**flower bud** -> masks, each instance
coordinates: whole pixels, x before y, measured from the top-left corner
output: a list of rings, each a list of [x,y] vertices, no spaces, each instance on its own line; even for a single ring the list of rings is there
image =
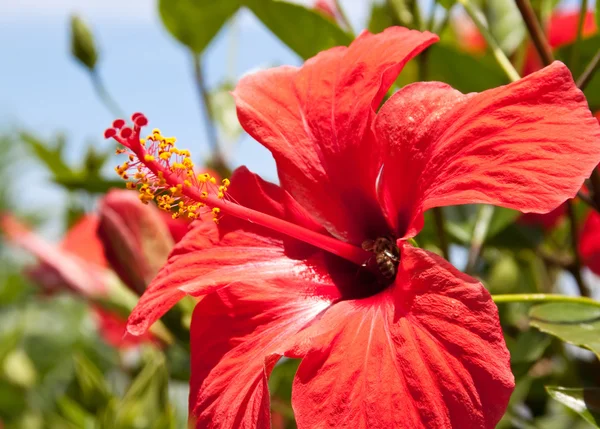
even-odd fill
[[[73,15],[71,18],[71,52],[74,57],[87,68],[91,71],[93,71],[97,62],[98,54],[92,33],[88,26],[80,17]]]
[[[105,255],[111,266],[125,284],[141,296],[149,282],[153,279],[162,265],[166,262],[168,255],[174,244],[173,238],[159,211],[155,206],[140,204],[136,194],[128,191],[120,190],[112,190],[103,199],[100,206],[100,222],[98,230],[98,234],[104,246]]]

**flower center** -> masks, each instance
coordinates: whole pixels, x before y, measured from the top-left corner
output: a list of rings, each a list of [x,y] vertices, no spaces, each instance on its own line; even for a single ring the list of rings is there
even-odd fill
[[[374,270],[378,275],[378,279],[381,284],[386,285],[391,284],[394,280],[396,276],[400,260],[400,252],[395,240],[393,237],[383,236],[384,237],[379,237],[374,240],[365,240],[362,244],[362,248],[367,251],[372,252],[373,256],[365,264],[375,266],[376,270]]]
[[[175,148],[175,138],[165,138],[156,128],[145,140],[140,137],[141,129],[149,123],[147,119],[142,113],[135,113],[131,118],[134,125],[130,127],[126,125],[124,120],[118,118],[104,133],[105,138],[113,138],[125,148],[116,149],[118,154],[128,154],[129,160],[115,169],[124,180],[133,180],[126,185],[131,189],[139,189],[141,202],[146,203],[155,200],[160,209],[173,212],[173,217],[185,216],[191,219],[199,218],[203,210],[211,210],[214,221],[218,223],[220,216],[227,214],[271,229],[315,246],[359,265],[363,265],[371,256],[367,251],[350,244],[255,210],[239,205],[227,197],[226,191],[230,183],[228,179],[223,179],[222,184],[218,186],[216,179],[207,173],[195,174],[189,151]]]

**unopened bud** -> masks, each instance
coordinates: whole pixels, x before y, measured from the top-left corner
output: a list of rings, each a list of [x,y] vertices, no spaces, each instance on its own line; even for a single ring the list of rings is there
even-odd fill
[[[90,29],[84,21],[79,17],[74,14],[71,18],[71,52],[74,57],[87,68],[91,71],[93,71],[97,61],[98,55],[93,35]]]
[[[156,275],[158,271],[165,263],[174,243],[168,228],[158,208],[151,204],[141,205],[135,193],[122,190],[113,190],[106,195],[100,204],[100,222],[98,234],[103,243],[106,257],[112,267],[126,285],[140,295],[144,292],[147,285]]]

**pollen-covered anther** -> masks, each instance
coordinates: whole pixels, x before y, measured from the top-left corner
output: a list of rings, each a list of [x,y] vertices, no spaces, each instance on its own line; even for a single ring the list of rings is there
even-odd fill
[[[223,179],[220,185],[217,185],[217,178],[208,173],[197,173],[189,151],[175,147],[176,139],[173,137],[164,137],[159,129],[154,129],[145,139],[140,137],[141,130],[148,122],[145,116],[137,112],[132,117],[133,126],[129,126],[122,120],[113,121],[112,127],[105,131],[105,137],[114,139],[124,147],[117,150],[117,154],[127,154],[129,161],[117,166],[114,170],[124,179],[132,179],[127,184],[127,189],[138,189],[140,201],[147,205],[153,200],[160,209],[171,213],[174,218],[198,219],[200,210],[206,206],[211,194],[221,200],[226,198],[230,179]],[[218,222],[219,209],[213,212],[213,219]]]

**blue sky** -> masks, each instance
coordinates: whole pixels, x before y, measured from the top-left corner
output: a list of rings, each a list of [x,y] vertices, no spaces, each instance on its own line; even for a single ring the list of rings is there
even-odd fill
[[[206,152],[206,139],[188,52],[163,29],[153,0],[26,0],[9,2],[8,8],[4,7],[0,22],[0,55],[5,61],[0,82],[0,130],[22,127],[46,137],[59,130],[66,132],[69,138],[69,156],[75,163],[80,158],[85,144],[91,142],[103,146],[109,144],[100,137],[113,118],[96,97],[87,74],[70,56],[68,31],[70,14],[76,12],[85,18],[92,28],[100,48],[99,70],[109,90],[127,112],[142,111],[148,115],[152,126],[160,127],[166,134],[177,136],[182,145],[198,155]],[[253,69],[280,64],[300,64],[298,57],[274,37],[248,11],[242,11],[237,18],[238,39],[234,74],[236,78]],[[209,86],[214,86],[227,77],[231,62],[231,33],[226,27],[212,43],[204,56],[205,72]],[[232,159],[236,166],[243,163],[271,179],[276,178],[270,153],[246,137]],[[369,2],[351,0],[345,2],[354,21],[364,21]]]

